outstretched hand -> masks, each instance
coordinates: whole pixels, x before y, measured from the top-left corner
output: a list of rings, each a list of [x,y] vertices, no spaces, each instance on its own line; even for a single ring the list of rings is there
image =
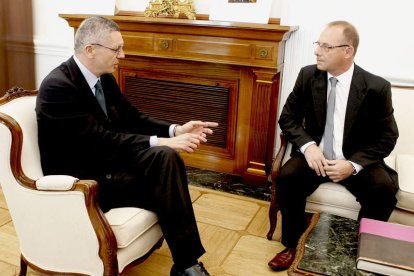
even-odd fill
[[[203,143],[207,142],[206,136],[214,132],[209,128],[218,126],[218,123],[213,122],[191,121],[183,125],[182,126],[178,125],[175,130],[175,137],[167,138],[158,138],[158,145],[163,145],[168,146],[178,151],[184,151],[190,153],[194,152],[202,142]]]
[[[214,131],[209,128],[212,127],[217,127],[219,123],[213,122],[194,121],[190,121],[185,124],[181,126],[182,125],[178,125],[175,132],[176,136],[178,136],[185,133],[191,133],[200,135],[205,138],[208,134],[212,134],[213,132]],[[206,142],[208,140],[206,140],[202,142]]]

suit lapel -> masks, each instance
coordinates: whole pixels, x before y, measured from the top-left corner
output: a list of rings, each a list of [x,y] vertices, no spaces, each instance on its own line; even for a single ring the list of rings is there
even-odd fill
[[[323,132],[326,120],[326,116],[327,94],[327,72],[316,71],[320,73],[314,76],[311,82],[311,88],[313,100],[314,101],[315,113],[319,128]]]
[[[87,91],[91,93],[86,93],[93,97],[93,94],[85,78],[74,60],[72,56],[68,61],[68,68],[70,76],[71,81],[76,84],[79,89],[85,92]]]
[[[366,87],[364,79],[362,74],[362,70],[359,66],[355,65],[353,76],[351,82],[347,105],[346,110],[343,141],[345,143],[352,126],[361,107],[361,105],[366,95]]]
[[[94,95],[85,78],[76,63],[73,57],[71,57],[68,61],[67,66],[68,64],[68,69],[70,76],[71,81],[76,84],[80,91],[92,106],[93,105],[97,113],[106,117],[105,113],[104,113],[96,99]]]

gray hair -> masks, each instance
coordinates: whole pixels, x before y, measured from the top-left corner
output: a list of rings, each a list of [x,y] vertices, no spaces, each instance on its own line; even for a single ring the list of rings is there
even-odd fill
[[[81,23],[75,35],[75,52],[80,52],[86,44],[97,43],[104,43],[105,40],[112,32],[117,31],[119,32],[120,30],[119,26],[113,21],[109,19],[105,18],[101,16],[95,16],[86,19]]]

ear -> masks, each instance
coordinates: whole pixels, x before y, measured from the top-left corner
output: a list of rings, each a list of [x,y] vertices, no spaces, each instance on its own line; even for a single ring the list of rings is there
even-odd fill
[[[355,50],[353,46],[348,46],[350,47],[346,47],[345,52],[345,57],[348,58],[352,58],[354,56]]]
[[[88,44],[84,46],[84,50],[86,57],[91,58],[93,58],[95,54],[95,50],[93,46],[93,45]]]

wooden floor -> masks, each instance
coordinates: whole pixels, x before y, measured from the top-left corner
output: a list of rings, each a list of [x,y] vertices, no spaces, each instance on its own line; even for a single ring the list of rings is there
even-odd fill
[[[267,213],[269,204],[268,202],[198,187],[190,186],[191,197],[202,241],[207,252],[200,258],[212,276],[244,276],[288,275],[284,272],[274,272],[268,268],[267,263],[275,254],[283,249],[282,245],[275,240],[269,241],[265,238],[268,227]],[[17,275],[19,271],[19,263],[20,255],[18,241],[1,189],[0,190],[0,276]],[[130,276],[137,275],[152,276],[168,276],[172,263],[171,255],[165,241],[163,246],[141,265],[135,267],[126,274]],[[40,275],[29,270],[28,275]],[[277,229],[276,237],[280,236],[280,229]]]

